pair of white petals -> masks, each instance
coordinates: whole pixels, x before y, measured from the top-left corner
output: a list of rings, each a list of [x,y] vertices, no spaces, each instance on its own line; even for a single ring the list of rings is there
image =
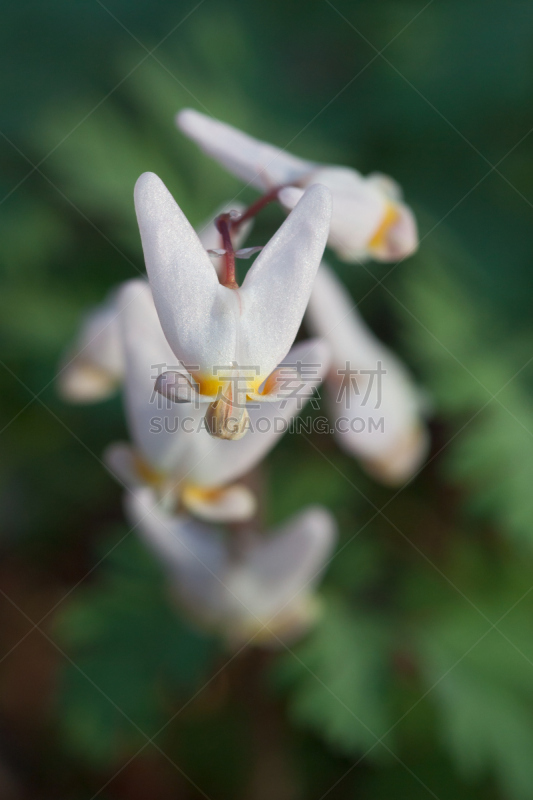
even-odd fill
[[[302,634],[316,618],[320,607],[314,591],[335,543],[337,534],[334,519],[325,508],[311,507],[295,516],[279,529],[262,537],[252,532],[248,534],[237,556],[231,543],[218,531],[202,523],[183,516],[170,515],[158,504],[156,494],[144,487],[127,496],[126,507],[129,519],[166,569],[179,602],[194,620],[224,636],[230,645],[239,646],[248,642],[275,647]]]
[[[285,187],[277,194],[285,208],[292,209],[301,197],[304,190],[312,184],[319,183],[329,188],[332,194],[333,205],[328,243],[344,261],[361,261],[370,258],[382,261],[395,261],[411,255],[418,248],[418,235],[416,221],[410,208],[403,202],[400,187],[390,177],[375,173],[365,177],[355,170],[343,167],[320,164],[295,157],[283,150],[256,139],[230,126],[191,109],[184,109],[176,117],[178,127],[207,153],[235,175],[260,190],[269,191],[277,187]]]
[[[343,449],[361,459],[367,470],[375,477],[388,484],[401,484],[410,478],[422,464],[429,448],[429,438],[423,418],[424,399],[405,367],[394,354],[379,341],[369,329],[357,310],[351,297],[327,264],[323,262],[317,276],[307,311],[306,320],[313,333],[323,338],[330,348],[332,364],[326,385],[326,394],[331,415],[337,423],[335,427],[339,444]]]
[[[316,185],[309,188],[284,223],[265,246],[250,269],[241,287],[229,288],[221,284],[211,261],[193,228],[160,179],[152,173],[144,173],[135,186],[135,203],[149,280],[162,328],[176,358],[186,367],[190,376],[189,387],[204,401],[215,403],[222,394],[238,391],[235,406],[243,406],[247,398],[260,401],[276,399],[267,380],[287,354],[297,334],[312,288],[328,235],[331,207],[330,193],[324,186]]]

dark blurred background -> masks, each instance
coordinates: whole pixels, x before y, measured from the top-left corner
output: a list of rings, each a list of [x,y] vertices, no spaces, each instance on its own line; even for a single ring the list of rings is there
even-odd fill
[[[345,2],[181,2],[105,0],[37,2],[3,3],[0,36],[0,165],[1,353],[0,494],[2,525],[0,569],[0,793],[2,800],[124,798],[367,799],[529,799],[533,782],[533,327],[531,322],[533,246],[533,3],[484,0]],[[66,406],[53,383],[59,360],[85,311],[115,285],[144,269],[132,198],[134,181],[146,169],[160,175],[195,224],[242,188],[176,131],[172,116],[189,105],[305,157],[393,175],[420,219],[420,253],[400,265],[335,265],[373,329],[404,357],[427,392],[434,444],[430,462],[415,481],[400,492],[377,486],[328,439],[326,459],[302,437],[287,435],[262,467],[265,521],[273,524],[310,502],[322,502],[336,512],[344,548],[326,574],[324,619],[292,655],[249,651],[232,660],[223,647],[176,616],[158,567],[123,523],[120,491],[101,464],[100,454],[109,441],[126,436],[119,398],[88,407]],[[255,229],[253,244],[263,242],[280,216],[274,209]]]

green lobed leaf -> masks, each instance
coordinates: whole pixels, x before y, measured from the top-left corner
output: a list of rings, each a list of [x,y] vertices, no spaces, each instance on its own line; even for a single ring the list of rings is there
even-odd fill
[[[391,742],[387,739],[387,748],[377,742],[387,731],[390,725],[387,703],[387,678],[388,649],[386,632],[380,620],[368,614],[353,611],[336,598],[325,600],[322,616],[316,626],[303,643],[281,657],[274,670],[274,680],[287,696],[289,713],[294,723],[308,728],[324,739],[335,752],[346,755],[362,755],[367,753],[370,758],[381,758],[390,752]]]

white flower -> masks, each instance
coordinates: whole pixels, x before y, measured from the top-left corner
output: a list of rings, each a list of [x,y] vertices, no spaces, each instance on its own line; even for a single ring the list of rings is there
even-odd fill
[[[211,404],[208,412],[215,435],[237,439],[243,432],[246,420],[246,399],[269,400],[263,384],[289,351],[298,330],[327,239],[330,215],[330,192],[322,186],[311,186],[284,223],[264,248],[250,269],[241,288],[228,278],[227,286],[220,283],[215,270],[197,235],[172,197],[158,177],[149,172],[139,178],[135,190],[135,201],[147,269],[155,303],[164,332],[176,356],[188,370],[190,389]]]
[[[422,398],[403,364],[372,334],[359,314],[353,300],[328,266],[323,263],[318,273],[307,311],[307,321],[313,332],[323,337],[331,347],[332,365],[327,383],[329,403],[336,425],[339,444],[348,452],[359,457],[368,471],[386,483],[399,484],[409,479],[422,463],[428,451],[428,434],[422,418]]]
[[[177,361],[164,336],[148,284],[141,280],[133,280],[124,285],[118,294],[117,303],[121,339],[125,362],[124,397],[129,428],[134,444],[116,443],[106,451],[106,463],[130,488],[149,484],[170,511],[180,504],[197,515],[210,520],[236,520],[250,517],[255,509],[255,498],[246,486],[230,484],[248,472],[262,460],[286,429],[289,421],[300,409],[329,368],[329,348],[319,340],[304,342],[293,347],[286,360],[288,373],[292,380],[294,365],[300,364],[300,372],[307,370],[298,383],[288,386],[287,399],[278,403],[256,404],[250,410],[248,435],[237,442],[215,439],[209,435],[203,420],[204,407],[197,403],[172,403],[153,390],[157,373],[170,367],[185,372]]]
[[[184,133],[192,139],[209,155],[217,160],[232,173],[261,191],[269,191],[280,187],[279,199],[288,208],[293,208],[305,188],[314,183],[321,183],[331,190],[333,202],[329,244],[344,261],[361,261],[368,258],[384,261],[396,261],[413,253],[418,247],[418,236],[415,218],[410,208],[403,202],[399,186],[390,178],[376,173],[365,177],[353,169],[303,160],[269,144],[257,140],[230,126],[191,109],[186,109],[177,114],[177,124]]]
[[[68,349],[63,358],[58,375],[58,390],[65,400],[78,403],[94,402],[103,400],[115,393],[123,379],[124,369],[118,314],[116,303],[117,292],[115,288],[104,301],[85,315],[74,343]],[[217,230],[213,218],[198,227],[198,235],[203,247],[207,250],[214,250],[223,246],[221,235]],[[232,240],[235,248],[239,247],[249,232],[254,220],[249,220],[241,227],[232,232]],[[231,206],[225,205],[217,210],[216,215],[233,210],[240,212],[244,209],[241,203],[232,202]],[[212,259],[215,269],[220,270],[221,259],[215,255]]]
[[[248,531],[244,538],[233,541],[216,530],[184,516],[173,516],[161,509],[153,492],[144,488],[126,497],[126,509],[130,520],[167,570],[180,603],[197,622],[218,632],[234,647],[248,643],[276,647],[301,635],[316,619],[320,607],[314,591],[336,539],[336,526],[331,514],[321,507],[310,507],[294,517],[278,530],[264,537]]]

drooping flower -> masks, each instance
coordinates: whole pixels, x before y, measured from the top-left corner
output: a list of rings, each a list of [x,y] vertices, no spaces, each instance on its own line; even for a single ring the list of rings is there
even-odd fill
[[[206,519],[222,521],[249,518],[255,510],[255,498],[248,487],[233,484],[260,462],[286,430],[290,420],[307,401],[329,368],[329,348],[319,340],[303,342],[293,347],[279,371],[286,369],[289,377],[283,399],[276,403],[254,404],[250,410],[248,435],[238,441],[228,441],[211,437],[202,418],[206,407],[199,402],[173,403],[153,390],[157,374],[168,369],[175,375],[187,374],[165,339],[153,301],[149,285],[144,280],[132,280],[122,287],[116,300],[125,365],[124,396],[128,425],[134,446],[117,442],[106,451],[106,461],[113,472],[130,487],[149,485],[169,512],[181,506]],[[294,383],[295,371],[302,376]]]
[[[247,418],[247,400],[266,401],[277,397],[269,377],[288,352],[296,336],[327,239],[331,207],[330,192],[319,184],[309,188],[284,223],[263,249],[250,269],[241,288],[236,284],[234,272],[227,266],[224,282],[220,283],[216,272],[197,235],[160,179],[152,173],[146,173],[139,178],[135,190],[135,201],[147,269],[155,303],[163,329],[175,355],[186,368],[189,376],[178,388],[173,384],[168,391],[177,399],[190,399],[191,392],[210,404],[207,414],[212,434],[224,438],[237,439],[245,433]],[[159,389],[166,391],[167,383],[162,381]]]
[[[83,320],[74,342],[67,350],[62,359],[57,380],[58,390],[64,399],[72,403],[92,403],[105,400],[116,392],[122,382],[124,375],[124,362],[117,305],[118,288],[114,288],[105,300],[86,314]],[[198,226],[198,238],[207,252],[223,248],[222,238],[216,227],[212,216],[210,219]],[[252,218],[242,226],[231,231],[231,238],[235,249],[239,248],[248,235],[253,224]],[[241,212],[245,209],[241,203],[233,202],[220,207],[214,216],[231,211]],[[213,255],[212,260],[215,270],[220,271],[221,265],[221,258]]]
[[[130,520],[166,569],[175,593],[182,607],[200,624],[221,634],[231,646],[236,647],[247,643],[269,647],[277,647],[302,635],[316,619],[321,607],[314,591],[336,539],[336,525],[331,515],[324,507],[311,507],[295,516],[278,530],[264,537],[249,531],[232,541],[213,528],[182,515],[171,515],[159,506],[153,491],[144,488],[126,496],[126,509]]]
[[[368,472],[386,483],[399,484],[409,479],[421,465],[427,453],[429,443],[427,430],[423,418],[423,399],[407,370],[397,357],[374,336],[360,315],[353,300],[330,268],[323,262],[318,273],[307,311],[307,322],[314,333],[324,338],[331,348],[332,364],[326,383],[327,395],[339,443],[346,451],[360,458]]]
[[[418,236],[416,222],[412,211],[402,200],[401,190],[397,183],[387,176],[375,172],[366,177],[351,168],[317,163],[298,158],[280,149],[252,137],[230,126],[191,109],[184,109],[176,117],[180,129],[210,155],[236,176],[264,192],[270,192],[277,188],[280,201],[288,208],[293,208],[308,185],[321,183],[331,190],[333,203],[329,238],[328,243],[344,261],[360,261],[370,258],[382,261],[394,261],[407,257],[418,248]]]

